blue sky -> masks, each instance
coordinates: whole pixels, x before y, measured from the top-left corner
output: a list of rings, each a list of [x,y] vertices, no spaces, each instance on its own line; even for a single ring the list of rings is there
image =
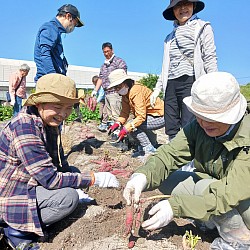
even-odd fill
[[[33,50],[36,34],[41,25],[55,16],[59,7],[66,3],[71,3],[78,8],[85,26],[81,28],[76,28],[73,33],[62,37],[64,48],[64,52],[70,64],[75,65],[93,67],[100,67],[104,60],[101,48],[102,43],[108,41],[112,43],[116,55],[123,58],[127,62],[129,71],[159,74],[161,70],[163,47],[163,42],[166,35],[172,31],[172,22],[164,19],[161,12],[169,5],[169,0],[111,0],[107,1],[99,0],[73,0],[69,2],[58,0],[10,0],[1,2],[1,11],[0,20],[2,24],[1,35],[0,57],[24,60],[33,60]],[[226,71],[232,73],[238,80],[240,84],[250,83],[250,15],[250,0],[205,0],[206,8],[197,15],[202,19],[211,22],[214,31],[216,47],[217,47],[218,65],[220,71]]]

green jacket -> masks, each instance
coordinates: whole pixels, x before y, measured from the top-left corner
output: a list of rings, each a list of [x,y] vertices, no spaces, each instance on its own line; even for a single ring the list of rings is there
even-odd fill
[[[140,167],[136,172],[145,174],[148,181],[147,190],[151,190],[156,188],[174,171],[180,168],[187,163],[194,159],[195,172],[202,178],[203,173],[219,180],[214,182],[204,191],[203,196],[187,195],[180,195],[172,196],[169,200],[175,217],[186,217],[203,220],[208,220],[211,215],[218,215],[226,213],[239,204],[239,202],[250,198],[249,181],[250,183],[250,152],[247,151],[250,147],[250,114],[244,117],[233,129],[229,134],[223,138],[213,138],[208,136],[195,120],[178,133],[175,139],[170,143],[162,146],[157,150],[156,154],[149,159],[144,166]]]

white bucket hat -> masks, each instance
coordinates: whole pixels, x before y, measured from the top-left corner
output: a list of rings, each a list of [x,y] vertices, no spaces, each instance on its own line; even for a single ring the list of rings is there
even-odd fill
[[[109,74],[109,76],[108,77],[110,82],[110,86],[109,84],[108,89],[109,89],[118,85],[119,85],[125,81],[125,80],[130,79],[132,79],[126,74],[125,70],[121,69],[117,69],[113,71]]]
[[[196,116],[207,121],[212,122],[219,122],[227,124],[235,124],[240,121],[246,112],[247,102],[244,96],[240,93],[240,89],[239,85],[237,81],[230,73],[222,72],[212,72],[214,73],[209,73],[202,76],[195,81],[191,89],[191,96],[184,98],[183,101],[187,106],[190,112],[191,112]]]

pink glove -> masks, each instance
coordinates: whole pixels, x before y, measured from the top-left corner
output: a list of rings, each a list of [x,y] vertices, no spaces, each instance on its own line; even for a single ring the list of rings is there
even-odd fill
[[[119,128],[120,127],[120,123],[119,122],[115,122],[112,126],[110,126],[108,133],[109,135]]]
[[[128,134],[128,131],[127,130],[124,126],[120,132],[119,132],[118,136],[120,141]]]

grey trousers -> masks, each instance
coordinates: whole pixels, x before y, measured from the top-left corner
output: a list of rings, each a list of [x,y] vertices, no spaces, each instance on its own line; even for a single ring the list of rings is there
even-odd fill
[[[164,194],[186,194],[201,195],[208,186],[208,185],[217,180],[212,178],[208,175],[204,175],[205,179],[201,179],[197,174],[193,172],[181,171],[176,171],[168,177],[162,184],[159,188],[160,191]],[[236,209],[241,216],[245,224],[250,231],[250,199],[247,200],[239,202],[241,203],[236,207]]]
[[[42,224],[46,226],[54,223],[61,220],[74,211],[78,204],[79,200],[78,194],[75,189],[67,187],[65,188],[54,190],[48,190],[41,186],[36,187],[37,202],[38,206],[38,211],[40,214]]]

